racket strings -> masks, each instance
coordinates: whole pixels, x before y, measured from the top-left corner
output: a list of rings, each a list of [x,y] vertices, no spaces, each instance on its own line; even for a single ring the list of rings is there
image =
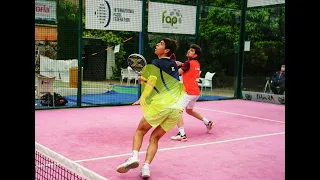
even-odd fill
[[[147,64],[146,61],[142,55],[138,54],[131,54],[128,58],[128,65],[138,74],[140,74],[144,66]]]

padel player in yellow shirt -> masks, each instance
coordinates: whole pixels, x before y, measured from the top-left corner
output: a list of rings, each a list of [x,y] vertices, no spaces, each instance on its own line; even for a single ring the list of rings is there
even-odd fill
[[[140,80],[142,93],[140,99],[140,104],[144,115],[141,120],[135,133],[133,139],[132,152],[132,156],[117,168],[117,172],[122,173],[126,173],[131,169],[139,167],[139,160],[138,156],[140,148],[141,148],[144,135],[152,128],[154,129],[150,137],[149,144],[143,166],[141,168],[141,177],[146,178],[150,177],[150,169],[149,167],[158,149],[158,142],[163,135],[171,130],[175,126],[182,115],[183,109],[182,102],[182,98],[185,92],[182,83],[179,82],[179,77],[178,68],[175,61],[169,57],[176,51],[177,47],[176,41],[168,38],[163,38],[156,46],[155,53],[158,57],[158,59],[153,60],[152,64],[148,64],[143,68]]]

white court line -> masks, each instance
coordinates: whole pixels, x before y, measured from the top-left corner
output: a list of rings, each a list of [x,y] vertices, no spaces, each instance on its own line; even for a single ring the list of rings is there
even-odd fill
[[[218,112],[228,114],[239,116],[241,116],[250,118],[262,120],[275,122],[280,123],[286,124],[284,123],[286,122],[282,121],[275,120],[264,118],[252,116],[241,114],[229,112],[216,110],[201,108],[194,108],[196,109],[200,109],[210,111]]]
[[[243,140],[259,138],[263,137],[272,136],[278,135],[285,134],[285,132],[280,132],[276,133],[266,134],[261,135],[251,136],[240,138],[231,139],[227,140],[216,141],[214,142],[204,143],[191,145],[181,146],[169,148],[158,149],[158,151],[166,151],[180,149],[194,147],[204,146],[208,145],[225,143],[230,142],[239,141]],[[125,154],[113,155],[109,156],[94,158],[80,160],[76,160],[73,162],[84,162],[98,160],[104,159],[108,159],[132,155],[132,153],[127,153]],[[147,152],[146,151],[145,151],[138,152],[142,154]]]

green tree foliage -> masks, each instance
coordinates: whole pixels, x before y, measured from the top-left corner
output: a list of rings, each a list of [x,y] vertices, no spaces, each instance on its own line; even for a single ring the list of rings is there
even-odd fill
[[[284,6],[278,6],[276,7],[268,7],[256,9],[249,10],[247,11],[246,32],[247,37],[251,42],[251,48],[250,52],[245,54],[245,72],[249,73],[253,75],[271,73],[280,67],[280,64],[284,63],[284,26],[285,20],[284,18],[285,12]]]
[[[57,52],[57,59],[64,59],[62,60],[71,59],[77,59],[78,57],[78,40],[79,36],[78,27],[79,12],[78,14],[79,9],[77,3],[76,5],[76,0],[57,0],[57,31],[58,35]]]
[[[231,76],[235,76],[235,67],[237,58],[236,54],[237,47],[237,43],[239,39],[239,21],[236,19],[240,16],[240,11],[235,9],[231,9],[218,7],[206,7],[202,9],[207,12],[205,17],[201,16],[200,27],[200,45],[203,49],[204,52],[200,62],[204,73],[208,71],[212,72],[216,72],[214,80],[215,86],[224,86],[225,83],[227,83],[226,75]],[[232,3],[229,8],[234,8],[238,5]]]
[[[239,1],[229,0],[218,0],[213,3],[214,6],[208,6],[202,7],[200,27],[200,44],[204,49],[205,52],[201,62],[204,72],[209,71],[218,73],[215,79],[218,86],[222,85],[225,80],[222,76],[235,76],[235,71],[237,58],[239,39],[240,6]],[[284,62],[284,6],[275,6],[271,7],[262,7],[250,10],[247,11],[246,22],[246,27],[245,40],[251,41],[250,51],[245,53],[244,75],[245,74],[253,76],[260,75],[266,76],[273,71]]]

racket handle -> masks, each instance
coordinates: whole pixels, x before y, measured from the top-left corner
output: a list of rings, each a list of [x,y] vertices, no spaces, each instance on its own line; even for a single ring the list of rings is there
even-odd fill
[[[172,53],[170,57],[172,59],[176,60],[176,56],[175,53]]]

